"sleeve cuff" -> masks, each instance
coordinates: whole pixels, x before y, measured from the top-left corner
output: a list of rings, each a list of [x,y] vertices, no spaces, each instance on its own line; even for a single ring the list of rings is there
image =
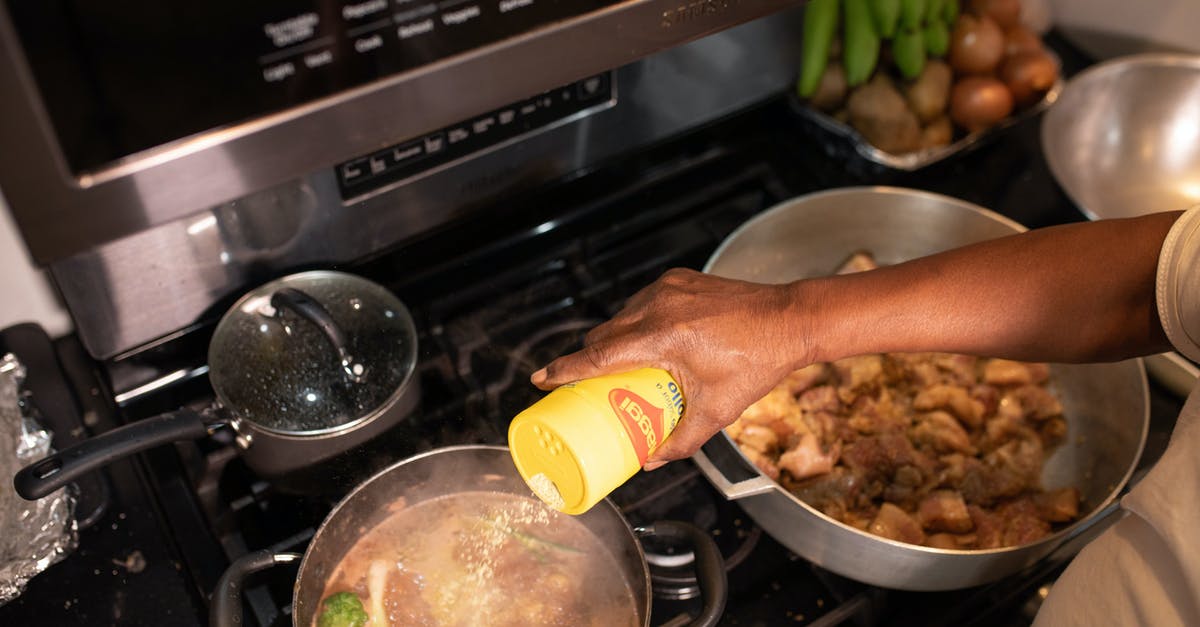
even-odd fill
[[[1200,362],[1200,204],[1185,212],[1175,223],[1164,241],[1159,257],[1156,281],[1156,298],[1160,320],[1168,338],[1176,350],[1193,361]]]

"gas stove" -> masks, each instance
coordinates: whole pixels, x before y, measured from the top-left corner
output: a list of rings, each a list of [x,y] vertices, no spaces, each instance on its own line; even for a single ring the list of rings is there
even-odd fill
[[[25,596],[0,609],[0,622],[70,624],[204,624],[207,598],[228,563],[255,549],[302,552],[327,513],[351,487],[398,460],[432,448],[465,443],[503,444],[510,418],[543,395],[528,383],[529,374],[558,355],[577,349],[585,332],[618,311],[625,299],[672,266],[699,268],[727,234],[750,217],[787,198],[830,187],[883,183],[936,191],[989,207],[1032,228],[1085,219],[1055,184],[1038,149],[1037,119],[1019,125],[972,151],[915,173],[851,167],[833,158],[790,111],[787,94],[636,153],[509,198],[504,203],[339,269],[363,275],[389,288],[412,309],[418,328],[421,405],[397,426],[360,448],[278,482],[257,478],[238,456],[231,433],[157,449],[111,467],[82,508],[98,512],[81,535],[80,551],[34,581]],[[720,546],[729,576],[730,596],[722,625],[1028,625],[1040,601],[1079,545],[1069,546],[1025,572],[981,588],[943,593],[913,593],[875,588],[840,577],[794,556],[712,488],[689,460],[636,476],[610,497],[633,526],[669,519],[689,521],[708,531]],[[213,326],[199,324],[138,353],[101,361],[90,360],[74,337],[58,341],[56,350],[89,428],[101,430],[183,405],[202,407],[214,401],[204,375],[205,351]],[[680,624],[701,607],[686,547],[650,545],[647,549],[655,592],[652,625]],[[288,625],[295,567],[279,566],[251,577],[245,596],[247,625]],[[1182,401],[1153,385],[1152,432],[1141,466],[1148,467],[1163,450]],[[1062,42],[1052,40],[1069,70],[1087,62]],[[132,380],[157,383],[130,387]]]

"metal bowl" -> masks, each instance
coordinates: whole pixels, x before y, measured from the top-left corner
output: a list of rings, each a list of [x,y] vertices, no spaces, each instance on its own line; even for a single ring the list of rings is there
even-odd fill
[[[1088,68],[1068,81],[1055,106],[1046,113],[1041,130],[1042,147],[1053,175],[1084,214],[1094,219],[1128,217],[1155,212],[1185,209],[1200,202],[1200,56],[1176,54],[1148,54],[1120,58]]]

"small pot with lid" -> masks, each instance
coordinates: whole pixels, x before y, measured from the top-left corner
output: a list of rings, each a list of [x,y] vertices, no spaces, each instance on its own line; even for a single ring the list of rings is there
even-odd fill
[[[355,275],[331,271],[311,271],[281,277],[245,294],[220,318],[208,350],[209,376],[217,403],[201,412],[185,408],[120,427],[40,460],[21,470],[13,480],[18,493],[28,499],[40,498],[92,470],[129,455],[169,442],[205,437],[224,425],[232,429],[246,465],[266,478],[279,477],[361,445],[407,416],[419,401],[419,388],[414,375],[417,350],[416,330],[409,309],[385,288]]]

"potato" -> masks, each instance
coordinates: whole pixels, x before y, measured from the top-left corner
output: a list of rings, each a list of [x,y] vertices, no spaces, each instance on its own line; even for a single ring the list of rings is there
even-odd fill
[[[812,106],[821,111],[829,112],[841,107],[845,100],[848,88],[844,70],[840,63],[835,61],[829,63],[821,77],[815,92],[810,99]]]
[[[869,82],[851,91],[847,104],[850,122],[870,143],[882,150],[892,153],[902,153],[914,151],[921,146],[921,127],[915,113],[910,110],[904,98],[887,77],[880,72]]]
[[[906,99],[910,107],[923,123],[929,123],[945,113],[948,104],[952,79],[952,69],[944,62],[937,59],[931,59],[926,64],[920,75],[904,89]]]
[[[953,138],[953,126],[948,116],[943,115],[928,124],[922,129],[921,148],[930,148],[944,146],[950,144]]]

